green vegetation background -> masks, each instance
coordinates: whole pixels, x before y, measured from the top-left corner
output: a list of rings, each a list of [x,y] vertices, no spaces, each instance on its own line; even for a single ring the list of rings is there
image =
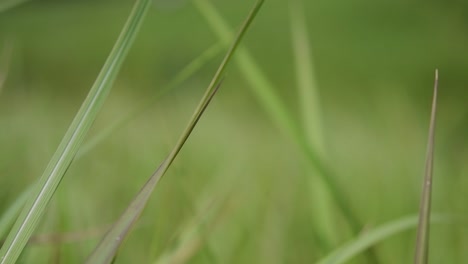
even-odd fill
[[[434,68],[440,70],[440,95],[436,142],[433,211],[467,216],[466,195],[468,188],[468,73],[468,5],[461,1],[318,1],[306,1],[306,12],[316,78],[320,92],[328,159],[360,220],[370,228],[394,219],[417,213],[421,188]],[[317,216],[313,196],[307,186],[305,161],[292,141],[274,125],[258,104],[234,63],[230,67],[222,88],[167,175],[159,185],[139,223],[118,256],[117,263],[149,263],[175,246],[174,239],[183,224],[193,218],[205,200],[229,198],[213,221],[207,222],[205,242],[189,263],[310,263],[328,253],[314,237],[313,219]],[[13,43],[8,78],[0,92],[0,214],[30,184],[41,174],[98,73],[128,14],[133,1],[33,1],[0,14],[0,44]],[[164,96],[149,109],[115,131],[84,157],[73,164],[61,185],[37,235],[72,232],[83,235],[70,243],[58,244],[49,240],[29,246],[22,258],[25,263],[80,263],[99,239],[101,232],[118,216],[173,145],[221,59],[221,53],[193,77]],[[113,90],[89,137],[95,135],[136,108],[172,80],[185,65],[218,41],[202,17],[188,1],[160,1],[155,2],[123,67]],[[288,1],[271,0],[266,2],[244,43],[276,86],[291,111],[299,115],[288,6]],[[462,263],[468,259],[468,229],[464,224],[433,225],[429,255],[433,263]],[[409,263],[412,258],[416,232],[410,231],[391,238],[376,246],[376,252],[385,263]],[[237,28],[253,1],[213,1],[231,26]],[[332,248],[350,240],[349,231],[339,213],[332,209],[335,221],[331,224],[338,234]]]

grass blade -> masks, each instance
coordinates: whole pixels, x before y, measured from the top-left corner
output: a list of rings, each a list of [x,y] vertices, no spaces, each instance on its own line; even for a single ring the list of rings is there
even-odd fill
[[[77,159],[89,152],[112,133],[135,118],[138,115],[145,111],[164,95],[194,75],[198,70],[222,51],[223,46],[220,42],[210,47],[187,65],[165,86],[149,100],[145,98],[142,102],[138,103],[139,107],[132,111],[102,130],[95,136],[86,142],[80,149],[76,157]]]
[[[136,116],[141,113],[151,105],[164,94],[168,92],[185,81],[210,60],[214,58],[222,49],[223,45],[218,43],[209,48],[192,61],[177,74],[176,77],[155,96],[151,99],[141,103],[142,106],[129,113],[124,117],[121,118],[111,125],[102,130],[95,136],[83,144],[83,145],[79,150],[74,160],[78,160],[87,154],[112,133],[132,120]],[[22,209],[33,189],[33,186],[31,185],[12,203],[4,214],[0,217],[0,239],[4,238]]]
[[[151,2],[150,0],[139,0],[136,3],[116,43],[94,84],[69,128],[39,181],[35,186],[31,196],[9,234],[5,243],[0,251],[0,263],[4,264],[15,262],[35,229],[43,213],[66,171],[70,165],[91,125],[111,88],[113,82],[123,61],[131,46]]]
[[[240,70],[245,77],[257,98],[273,121],[290,136],[297,144],[309,162],[322,178],[323,182],[343,214],[346,218],[355,234],[358,234],[363,226],[359,221],[350,208],[346,195],[339,187],[332,172],[328,168],[320,157],[315,149],[310,146],[307,139],[286,107],[279,97],[273,84],[266,76],[250,54],[247,49],[241,47],[237,53],[236,60]],[[227,24],[219,13],[209,1],[205,0],[193,0],[195,6],[206,20],[220,40],[227,43],[232,37],[231,31]]]
[[[190,120],[188,124],[172,151],[150,178],[124,212],[94,250],[88,258],[86,263],[110,263],[114,257],[120,245],[142,212],[150,196],[158,182],[163,176],[168,169],[183,146],[211,100],[219,87],[222,75],[251,23],[263,4],[263,0],[258,0],[243,25],[237,36],[220,65],[205,93]]]
[[[425,172],[423,187],[423,189],[420,206],[417,239],[415,253],[415,264],[425,264],[428,260],[429,228],[431,205],[432,182],[433,174],[434,141],[435,135],[436,114],[437,108],[438,77],[438,70],[436,69],[431,113],[426,157]]]
[[[352,241],[335,250],[317,263],[318,264],[339,264],[346,263],[359,254],[389,237],[411,229],[416,228],[418,224],[418,220],[417,216],[411,216],[396,220],[369,231],[361,235]],[[449,217],[440,215],[434,215],[431,220],[434,223],[442,223],[451,221]]]
[[[299,103],[302,117],[302,122],[308,142],[321,156],[325,158],[325,140],[323,130],[319,89],[316,81],[310,42],[308,38],[307,25],[304,10],[303,1],[299,0],[293,0],[289,2],[290,6],[290,15],[293,50],[296,68],[296,76],[299,99]],[[328,251],[338,240],[338,235],[334,226],[333,212],[335,208],[332,199],[327,191],[321,178],[312,168],[309,178],[315,216],[312,220],[318,234],[323,242],[322,248]]]

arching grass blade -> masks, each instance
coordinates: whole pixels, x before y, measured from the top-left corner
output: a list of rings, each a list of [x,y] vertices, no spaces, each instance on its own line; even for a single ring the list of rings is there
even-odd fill
[[[417,216],[411,216],[395,220],[390,222],[372,230],[367,231],[352,241],[338,248],[321,260],[316,263],[318,264],[339,264],[346,263],[369,248],[375,245],[389,237],[417,227],[418,221]],[[434,215],[431,220],[434,223],[442,223],[451,221],[451,217],[440,215]]]
[[[76,154],[86,134],[91,126],[111,88],[119,69],[131,46],[151,2],[150,0],[138,0],[135,4],[133,9],[122,31],[100,73],[82,105],[39,181],[35,185],[31,196],[17,220],[0,251],[0,263],[4,264],[16,262],[24,247],[34,231],[61,180]]]

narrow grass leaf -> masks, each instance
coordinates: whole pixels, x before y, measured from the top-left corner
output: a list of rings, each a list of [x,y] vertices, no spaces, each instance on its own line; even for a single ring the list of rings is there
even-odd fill
[[[418,216],[411,216],[392,221],[379,227],[364,233],[352,241],[338,248],[321,260],[316,263],[319,264],[340,264],[349,262],[352,259],[362,253],[367,249],[390,237],[411,229],[417,228],[418,222]],[[434,215],[431,220],[432,223],[449,223],[452,218],[441,215]]]
[[[138,104],[139,107],[119,119],[112,124],[102,130],[95,136],[86,142],[80,149],[76,157],[77,159],[89,152],[116,130],[128,123],[155,103],[159,99],[167,93],[187,80],[192,76],[217,55],[221,52],[223,47],[222,43],[217,43],[210,47],[187,65],[166,85],[150,99],[146,99]]]
[[[112,133],[132,120],[139,114],[140,114],[164,94],[176,87],[188,79],[209,61],[221,52],[223,46],[221,43],[217,43],[206,50],[199,56],[192,61],[178,73],[174,79],[167,85],[153,98],[141,103],[142,106],[129,113],[124,117],[121,118],[111,125],[105,128],[96,135],[86,142],[83,145],[79,150],[74,160],[78,160],[84,156],[97,146],[101,142],[107,138]],[[31,185],[16,199],[0,217],[0,239],[4,238],[22,209],[32,191],[34,186]]]
[[[339,187],[333,174],[328,168],[318,154],[316,149],[311,147],[297,123],[289,112],[278,94],[274,85],[266,76],[246,48],[240,47],[235,58],[240,70],[250,84],[252,90],[272,120],[294,140],[300,148],[309,162],[322,177],[323,182],[338,206],[348,221],[355,234],[359,233],[362,227],[358,219],[352,211],[345,194]],[[219,39],[224,42],[228,42],[233,37],[230,29],[220,14],[208,0],[193,0],[192,2],[202,15]]]
[[[435,78],[431,113],[426,157],[425,172],[422,195],[420,204],[419,219],[415,255],[415,264],[424,264],[428,262],[428,255],[429,233],[430,229],[429,227],[431,207],[432,182],[433,174],[434,141],[435,135],[436,114],[437,108],[438,77],[438,76],[438,70],[435,71]]]
[[[291,0],[289,3],[293,53],[295,61],[295,66],[299,102],[302,121],[307,139],[312,148],[316,149],[320,156],[326,159],[325,140],[323,130],[319,87],[318,89],[312,56],[311,45],[308,36],[303,0]],[[314,217],[313,222],[316,231],[321,238],[323,248],[327,251],[338,241],[337,231],[334,227],[334,220],[333,212],[335,208],[329,193],[320,176],[311,168],[309,174],[309,179],[314,211]]]
[[[135,5],[121,33],[95,82],[56,151],[39,181],[35,186],[30,197],[8,236],[5,243],[0,251],[0,263],[4,264],[9,263],[14,263],[17,259],[37,226],[48,204],[60,182],[74,158],[86,134],[96,117],[105,99],[111,88],[119,69],[131,46],[151,2],[150,0],[138,0]]]
[[[185,129],[172,151],[150,178],[124,212],[94,250],[88,258],[86,263],[110,263],[114,257],[123,240],[129,232],[134,223],[135,223],[145,207],[148,200],[151,194],[159,181],[168,169],[183,146],[211,100],[219,87],[222,75],[225,71],[228,64],[231,60],[234,53],[246,32],[248,28],[263,4],[263,0],[258,0],[248,16],[234,41],[220,65],[217,71]]]

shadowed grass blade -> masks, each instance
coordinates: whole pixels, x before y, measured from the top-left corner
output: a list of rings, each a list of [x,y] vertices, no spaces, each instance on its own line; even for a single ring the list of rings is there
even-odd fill
[[[346,263],[367,249],[375,245],[389,237],[400,233],[417,227],[418,221],[417,216],[410,216],[393,221],[382,226],[366,232],[347,244],[335,250],[323,259],[317,262],[317,264],[339,264]],[[450,217],[439,215],[434,215],[431,220],[434,223],[442,223],[451,221]]]
[[[435,129],[436,119],[437,103],[438,81],[438,69],[435,72],[435,78],[431,113],[426,157],[425,172],[422,195],[420,205],[419,218],[415,256],[415,264],[423,264],[427,263],[428,259],[429,228],[431,205],[432,182],[433,174],[433,165],[434,147]]]
[[[133,9],[120,35],[94,84],[69,128],[39,181],[35,185],[31,195],[0,251],[0,263],[4,264],[17,262],[16,261],[30,237],[34,231],[42,215],[60,182],[74,158],[85,136],[101,107],[115,79],[119,69],[127,53],[131,46],[151,2],[150,0],[139,0],[135,4]]]
[[[294,140],[310,163],[322,178],[323,182],[338,206],[348,221],[355,234],[359,233],[362,227],[358,219],[351,210],[346,197],[345,193],[341,191],[332,173],[321,159],[316,150],[310,146],[307,139],[277,93],[273,84],[266,76],[250,54],[247,49],[241,47],[237,53],[235,58],[240,70],[250,84],[252,90],[273,121],[290,136]],[[219,13],[209,1],[205,0],[194,0],[192,2],[206,20],[220,40],[227,43],[232,37],[231,31],[227,24]]]
[[[172,151],[146,183],[125,211],[97,246],[88,258],[86,263],[110,263],[114,257],[120,245],[144,209],[151,194],[159,181],[168,169],[183,146],[211,100],[219,87],[222,75],[249,26],[262,6],[264,0],[259,0],[255,5],[245,21],[234,42],[231,46],[219,67],[189,122]]]

